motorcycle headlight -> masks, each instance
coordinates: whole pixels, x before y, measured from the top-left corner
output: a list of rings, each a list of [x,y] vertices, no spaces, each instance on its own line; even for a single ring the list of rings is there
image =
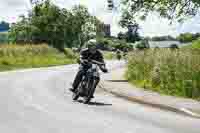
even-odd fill
[[[92,64],[92,69],[94,69],[92,70],[97,69],[97,65],[96,64]]]

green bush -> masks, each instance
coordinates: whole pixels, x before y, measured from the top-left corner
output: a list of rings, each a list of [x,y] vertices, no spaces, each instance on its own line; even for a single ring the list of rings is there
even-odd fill
[[[150,49],[152,50],[136,51],[129,56],[128,68],[126,76],[129,81],[137,85],[162,93],[166,94],[197,99],[200,99],[200,50],[186,49],[175,50],[167,49],[158,49],[154,50]]]
[[[177,38],[180,42],[192,42],[192,41],[197,39],[199,36],[198,32],[197,34],[187,33],[182,33],[184,34],[180,34]]]
[[[147,40],[142,40],[140,41],[135,43],[135,47],[140,50],[142,50],[146,48],[149,48],[150,47]]]
[[[185,48],[190,48],[197,49],[195,48],[199,49],[200,47],[200,39],[197,40],[192,42],[192,44],[184,47]]]
[[[65,48],[65,49],[64,53],[67,58],[76,59],[78,58],[78,53],[73,52],[72,49],[68,48]]]

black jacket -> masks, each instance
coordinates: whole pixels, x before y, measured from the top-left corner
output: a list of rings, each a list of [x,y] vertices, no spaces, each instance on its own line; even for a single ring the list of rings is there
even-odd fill
[[[86,59],[95,60],[100,62],[104,62],[103,56],[101,52],[98,50],[97,49],[95,53],[91,53],[88,48],[85,49],[83,49],[80,53],[80,58],[81,60]]]
[[[87,48],[85,49],[83,49],[80,53],[80,64],[81,64],[79,69],[82,70],[86,70],[91,67],[89,63],[85,63],[84,61],[81,60],[87,59],[85,60],[89,59],[92,60],[96,60],[96,61],[104,63],[103,55],[102,54],[99,50],[95,50],[97,51],[95,53],[91,53]],[[105,64],[99,68],[102,70],[100,71],[107,72],[109,71],[106,69],[106,65]]]

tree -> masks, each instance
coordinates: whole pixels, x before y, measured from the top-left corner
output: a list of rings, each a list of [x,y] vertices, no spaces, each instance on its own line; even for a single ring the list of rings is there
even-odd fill
[[[32,11],[30,12],[28,17],[26,18],[23,16],[21,16],[21,21],[20,21],[13,26],[11,27],[10,36],[12,41],[16,43],[35,43],[33,44],[42,43],[46,43],[52,45],[60,50],[62,49],[64,35],[63,37],[63,29],[66,29],[63,26],[64,19],[63,15],[58,7],[53,4],[48,0],[46,0],[46,1],[40,4],[35,5]]]
[[[72,9],[72,13],[74,17],[73,19],[74,25],[74,31],[76,31],[76,37],[78,41],[79,39],[79,46],[77,47],[82,47],[85,43],[87,41],[91,38],[95,36],[97,28],[96,30],[97,25],[101,22],[96,18],[98,17],[92,16],[90,15],[87,8],[83,6],[79,5],[77,6],[76,6]]]
[[[179,21],[180,21],[184,20],[186,16],[192,16],[196,15],[199,9],[200,5],[200,1],[198,0],[122,0],[123,10],[123,15],[130,15],[130,18],[134,19],[138,17],[142,19],[145,19],[148,14],[155,11],[159,13],[159,15],[165,18],[167,18],[171,20],[176,19]]]
[[[131,15],[132,14],[126,11],[125,10],[121,17],[119,24],[122,28],[126,28],[127,30],[127,32],[125,34],[126,41],[129,42],[134,43],[135,41],[139,41],[140,39],[140,37],[138,31],[140,29],[139,25],[134,19]]]
[[[177,38],[180,42],[192,42],[194,39],[195,41],[195,39],[192,33],[182,33],[184,34],[180,34]]]
[[[200,33],[184,33],[180,34],[177,38],[178,41],[179,39],[179,41],[184,43],[185,42],[191,42],[198,39],[200,37]]]
[[[117,36],[117,38],[121,40],[125,39],[125,34],[121,32],[119,32]]]
[[[136,24],[131,24],[127,25],[127,28],[128,30],[125,34],[127,43],[128,42],[133,43],[137,41],[141,40],[141,39],[138,32],[139,28],[139,24],[135,23]]]
[[[28,24],[28,19],[24,18],[26,17],[22,15],[23,16],[20,16],[21,21],[16,24],[12,26],[9,32],[9,40],[12,42],[17,42],[19,43],[28,42],[28,41],[30,38],[30,36],[28,36],[32,33],[29,33],[30,29],[30,26]]]
[[[72,10],[68,10],[64,8],[62,9],[55,5],[49,0],[44,1],[36,4],[31,12],[30,12],[28,17],[21,16],[21,20],[11,27],[11,29],[9,33],[10,39],[12,42],[19,43],[31,43],[35,44],[42,43],[46,43],[52,46],[53,46],[61,51],[64,51],[64,47],[79,47],[81,46],[90,38],[91,32],[95,32],[95,28],[94,28],[97,22],[97,18],[90,15],[88,11],[88,9],[83,6],[75,6]]]

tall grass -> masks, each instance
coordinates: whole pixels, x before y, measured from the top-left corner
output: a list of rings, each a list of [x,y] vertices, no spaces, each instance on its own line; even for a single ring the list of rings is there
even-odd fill
[[[200,99],[200,50],[196,49],[182,49],[178,50],[162,49],[152,49],[150,50],[140,51],[136,51],[130,54],[129,57],[128,69],[126,75],[127,79],[131,82],[142,87],[165,94],[184,97],[198,99]]]
[[[56,49],[44,44],[38,45],[30,45],[26,44],[28,45],[1,45],[0,48],[0,71],[22,68],[42,67],[48,66],[63,65],[73,63],[76,61],[71,57],[66,56],[65,54],[61,53]]]

